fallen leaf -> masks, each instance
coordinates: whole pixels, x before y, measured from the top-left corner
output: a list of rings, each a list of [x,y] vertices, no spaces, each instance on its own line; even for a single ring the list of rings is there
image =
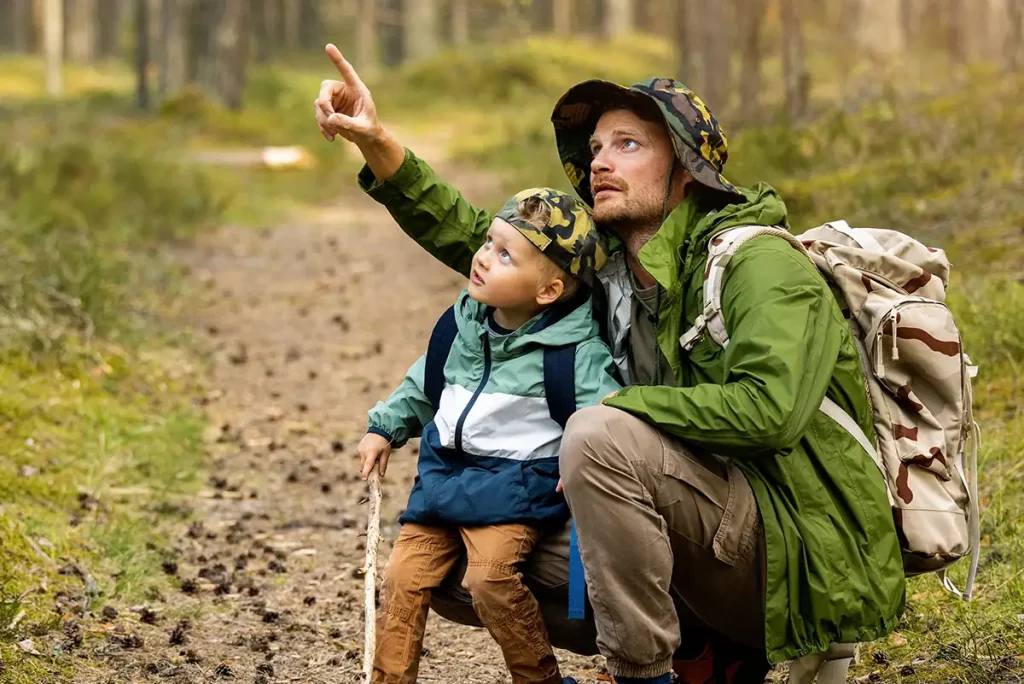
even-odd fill
[[[25,653],[36,656],[41,656],[41,654],[35,647],[32,639],[27,639],[17,642],[16,646]]]

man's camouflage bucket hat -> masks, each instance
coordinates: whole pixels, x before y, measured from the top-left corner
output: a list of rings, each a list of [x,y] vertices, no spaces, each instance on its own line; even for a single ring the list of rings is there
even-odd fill
[[[565,93],[555,106],[551,119],[554,126],[558,151],[565,172],[580,197],[589,205],[594,205],[590,186],[590,169],[592,158],[590,139],[602,114],[614,108],[630,108],[631,103],[653,102],[661,113],[671,138],[676,156],[697,181],[711,189],[735,195],[741,195],[738,189],[721,174],[727,158],[727,140],[716,119],[700,98],[684,85],[672,79],[654,78],[628,87],[602,80],[589,80],[578,84]]]
[[[512,225],[563,270],[589,287],[593,285],[597,272],[603,267],[607,259],[607,248],[605,239],[597,229],[590,214],[589,208],[578,199],[566,193],[550,188],[531,188],[520,192],[508,200],[496,216]],[[536,198],[550,210],[550,215],[544,227],[538,228],[520,216],[518,210],[520,203],[531,198]]]

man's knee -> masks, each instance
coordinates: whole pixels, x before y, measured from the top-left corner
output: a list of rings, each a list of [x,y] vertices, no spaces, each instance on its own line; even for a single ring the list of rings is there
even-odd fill
[[[572,488],[585,470],[617,450],[615,437],[627,423],[638,420],[633,416],[621,410],[601,405],[595,405],[578,410],[570,417],[561,440],[559,463],[561,477],[566,488]]]

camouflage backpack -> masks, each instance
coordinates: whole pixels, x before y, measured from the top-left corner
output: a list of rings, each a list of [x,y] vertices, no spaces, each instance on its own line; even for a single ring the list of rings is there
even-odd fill
[[[845,221],[834,221],[795,236],[779,228],[749,226],[730,229],[712,238],[704,288],[704,309],[693,327],[680,338],[681,347],[689,351],[705,332],[719,345],[727,346],[729,338],[721,307],[722,283],[731,257],[748,240],[763,235],[776,235],[809,256],[830,285],[846,315],[860,354],[872,409],[876,441],[871,441],[845,411],[826,397],[820,410],[841,425],[871,454],[885,479],[908,576],[936,570],[948,590],[969,600],[977,569],[980,537],[977,492],[978,428],[973,418],[971,380],[977,371],[961,348],[961,336],[944,300],[950,265],[943,251],[930,248],[904,234],[891,230],[850,228]],[[967,554],[972,555],[965,590],[962,594],[944,574],[947,567]]]

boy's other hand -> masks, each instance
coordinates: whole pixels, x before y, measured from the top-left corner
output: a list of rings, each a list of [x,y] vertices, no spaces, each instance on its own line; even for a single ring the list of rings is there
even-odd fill
[[[329,141],[333,141],[338,134],[357,145],[366,142],[379,132],[380,128],[374,103],[369,90],[351,65],[332,43],[326,46],[327,55],[335,66],[343,80],[326,80],[322,82],[319,95],[314,102],[316,120],[321,133]]]
[[[392,447],[388,439],[375,433],[367,433],[359,444],[357,449],[360,459],[360,468],[362,479],[366,481],[376,463],[381,477],[385,474]]]

